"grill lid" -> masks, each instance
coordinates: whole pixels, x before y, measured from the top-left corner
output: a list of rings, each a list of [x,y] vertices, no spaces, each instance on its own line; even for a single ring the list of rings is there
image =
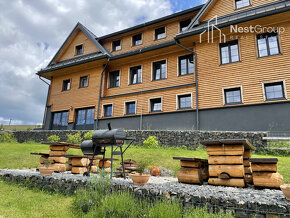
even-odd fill
[[[118,129],[114,129],[112,130],[97,130],[93,133],[92,137],[93,141],[97,141],[101,139],[107,139],[122,140],[126,139],[126,133],[122,130]]]

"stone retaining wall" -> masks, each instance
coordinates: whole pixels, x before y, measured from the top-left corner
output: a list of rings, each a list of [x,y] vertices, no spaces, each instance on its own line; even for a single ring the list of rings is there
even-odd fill
[[[290,202],[287,201],[280,190],[271,190],[267,189],[261,190],[257,190],[250,188],[244,188],[246,189],[228,187],[204,185],[191,185],[178,183],[174,178],[166,180],[162,184],[156,180],[162,180],[162,178],[156,178],[150,181],[146,186],[141,186],[133,185],[131,180],[113,179],[112,184],[112,190],[126,190],[140,197],[145,197],[153,200],[159,198],[178,199],[182,202],[184,206],[206,206],[211,211],[234,211],[237,217],[252,217],[252,216],[264,218],[269,217],[290,217]],[[52,176],[42,176],[37,172],[29,170],[0,170],[0,178],[7,182],[20,183],[28,186],[40,188],[42,190],[58,192],[65,194],[73,194],[78,188],[87,187],[89,178],[70,174],[55,174]]]
[[[142,145],[142,142],[150,136],[156,136],[158,140],[160,145],[169,147],[178,146],[197,147],[200,143],[200,141],[207,140],[232,139],[248,139],[258,150],[265,147],[268,143],[262,138],[267,136],[267,132],[239,132],[205,131],[156,131],[158,130],[150,131],[139,131],[130,130],[126,131],[128,136],[137,138],[134,144]],[[19,143],[32,140],[32,141],[41,142],[46,141],[47,137],[51,135],[58,135],[62,141],[66,141],[67,137],[66,134],[74,134],[79,132],[75,130],[71,130],[59,131],[50,130],[48,131],[19,131],[13,132]],[[83,135],[88,131],[80,131]]]

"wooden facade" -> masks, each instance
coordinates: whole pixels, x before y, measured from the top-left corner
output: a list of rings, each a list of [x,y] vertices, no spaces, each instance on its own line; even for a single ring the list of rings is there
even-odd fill
[[[84,108],[95,108],[94,119],[99,120],[106,119],[104,112],[104,105],[112,104],[112,114],[109,118],[120,118],[134,116],[158,114],[191,110],[196,111],[196,86],[195,73],[181,76],[179,74],[179,57],[190,54],[190,52],[174,44],[175,43],[139,54],[125,55],[129,52],[133,52],[142,48],[146,48],[167,42],[173,41],[175,36],[180,32],[180,22],[196,16],[198,9],[190,13],[116,35],[101,38],[99,43],[111,53],[112,57],[104,72],[101,90],[101,96],[99,96],[101,78],[101,74],[107,61],[106,58],[47,72],[40,74],[44,77],[51,79],[51,86],[47,102],[47,106],[51,108],[52,113],[63,111],[68,111],[68,123],[76,123],[76,110]],[[199,110],[231,107],[287,101],[290,94],[290,53],[290,11],[240,23],[238,27],[246,27],[252,25],[261,25],[261,27],[283,27],[285,31],[278,33],[279,54],[260,58],[258,54],[257,39],[257,33],[230,33],[230,27],[221,28],[228,41],[238,40],[239,58],[238,62],[226,64],[221,64],[220,42],[216,31],[214,43],[207,43],[206,38],[200,43],[198,34],[182,38],[180,44],[194,50],[197,55],[198,85],[198,99]],[[71,59],[76,57],[76,46],[83,44],[83,55],[85,55],[100,51],[82,31],[78,30],[69,40],[57,57],[56,63]],[[219,17],[237,12],[234,0],[214,1],[202,16],[200,21],[207,21],[216,15]],[[284,99],[269,101],[265,98],[265,90],[264,83],[283,82]],[[225,89],[240,88],[241,100],[240,104],[230,105],[225,104]],[[159,80],[153,80],[153,62],[166,61],[166,78]],[[141,66],[142,72],[141,83],[130,85],[130,67]],[[191,107],[181,110],[178,106],[178,95],[191,94]],[[118,70],[120,74],[119,87],[109,88],[110,80],[109,73]],[[275,0],[250,0],[251,5],[239,10],[244,10],[275,2]],[[160,111],[152,113],[150,106],[150,99],[161,98],[162,106]],[[166,26],[166,38],[159,40],[154,40],[154,32],[156,28]],[[136,113],[132,115],[126,115],[126,102],[136,101]],[[142,45],[132,46],[132,36],[142,32]],[[121,50],[113,52],[111,43],[116,40],[121,40]],[[80,80],[81,76],[88,76],[88,86],[80,89]],[[63,80],[70,80],[70,90],[63,91]],[[114,59],[114,55],[123,55],[122,57]],[[99,114],[97,114],[99,104]]]

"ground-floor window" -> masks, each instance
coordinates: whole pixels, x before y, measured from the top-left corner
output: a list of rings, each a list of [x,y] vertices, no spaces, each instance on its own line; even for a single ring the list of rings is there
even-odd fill
[[[86,109],[80,109],[76,111],[76,129],[93,129],[94,121],[94,113],[95,109],[93,108],[88,108]]]
[[[53,113],[53,117],[52,128],[54,130],[66,130],[68,125],[68,111],[64,111],[62,112],[57,112]]]

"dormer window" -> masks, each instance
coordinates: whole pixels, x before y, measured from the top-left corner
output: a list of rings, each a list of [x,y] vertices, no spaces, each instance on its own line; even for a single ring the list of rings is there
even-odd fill
[[[157,40],[162,39],[166,37],[166,32],[165,27],[160,27],[162,28],[155,29],[155,40]]]
[[[76,55],[80,55],[83,54],[83,45],[77,45],[75,51],[76,51]]]
[[[250,6],[250,0],[235,0],[236,5],[236,9],[244,8],[245,7]]]
[[[189,25],[191,23],[191,19],[186,20],[182,21],[180,23],[180,32],[182,32],[186,30],[186,29]]]
[[[113,42],[112,45],[112,50],[115,51],[120,51],[121,49],[121,40],[117,40]]]
[[[132,38],[132,42],[133,46],[141,45],[142,43],[142,34],[136,34],[138,35],[134,35]]]

